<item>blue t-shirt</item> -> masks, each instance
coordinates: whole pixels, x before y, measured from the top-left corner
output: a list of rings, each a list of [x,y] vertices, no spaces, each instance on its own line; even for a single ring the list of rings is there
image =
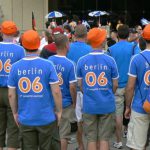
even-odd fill
[[[18,112],[19,122],[24,125],[35,126],[47,125],[55,120],[56,120],[53,107],[52,104],[52,95],[50,85],[51,84],[59,83],[56,71],[52,63],[47,60],[37,57],[32,58],[28,57],[22,59],[16,63],[12,65],[12,68],[9,76],[8,83],[8,87],[11,88],[16,88],[18,97]]]
[[[75,72],[75,67],[72,61],[71,61],[67,58],[66,57],[66,56],[55,55],[48,58],[48,59],[54,63],[55,69],[56,69],[59,80],[59,84],[61,89],[63,102],[63,108],[70,106],[72,103],[72,97],[71,97],[69,85],[72,83],[77,82]]]
[[[111,113],[115,111],[115,99],[113,91],[112,79],[117,79],[118,77],[117,64],[116,66],[115,60],[111,57],[103,53],[98,51],[94,51],[94,52],[88,54],[80,58],[77,65],[77,77],[78,79],[82,79],[83,93],[83,113],[92,114],[104,114]]]
[[[68,53],[67,56],[68,58],[77,64],[78,61],[80,57],[81,57],[91,52],[92,51],[92,47],[88,45],[84,42],[82,42],[76,41],[78,42],[74,42],[70,44],[70,48]]]
[[[112,56],[115,60],[118,68],[119,74],[119,88],[124,88],[126,86],[128,79],[128,75],[127,75],[129,67],[130,62],[132,55],[136,54],[140,52],[140,50],[136,48],[134,50],[133,45],[133,44],[124,40],[120,41],[109,48],[110,52],[110,56]]]
[[[143,108],[143,103],[146,98],[148,90],[148,87],[150,79],[150,67],[146,60],[144,59],[142,55],[144,55],[150,63],[150,50],[145,50],[140,54],[136,55],[131,59],[130,68],[129,66],[129,71],[128,75],[131,76],[136,77],[135,93],[134,96],[132,103],[132,109],[137,112],[139,113],[146,114],[146,113]]]
[[[23,48],[23,47],[20,46],[16,44],[3,42],[0,42],[0,87],[7,87],[7,82],[9,74],[12,64],[23,58],[25,56],[25,52]]]

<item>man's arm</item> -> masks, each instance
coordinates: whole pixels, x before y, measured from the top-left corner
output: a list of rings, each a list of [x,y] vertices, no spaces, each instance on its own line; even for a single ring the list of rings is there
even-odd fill
[[[115,93],[118,87],[118,79],[113,79],[112,83],[113,81],[113,93]]]
[[[62,96],[60,88],[58,83],[54,84],[51,84],[51,88],[54,100],[56,107],[56,113],[58,121],[58,125],[59,123],[61,118],[62,110]]]
[[[130,76],[129,77],[128,81],[125,91],[125,99],[126,105],[125,118],[130,118],[131,108],[131,104],[134,94],[134,90],[136,81],[136,77]]]
[[[82,83],[82,79],[78,79],[78,85],[81,92],[83,93]]]
[[[69,89],[70,87],[70,93],[72,98],[73,104],[74,109],[76,105],[76,103],[77,91],[76,88],[76,82],[72,82],[74,83],[70,83]]]
[[[14,118],[15,121],[18,126],[18,103],[16,91],[16,88],[9,88],[8,92],[8,96],[10,105]]]

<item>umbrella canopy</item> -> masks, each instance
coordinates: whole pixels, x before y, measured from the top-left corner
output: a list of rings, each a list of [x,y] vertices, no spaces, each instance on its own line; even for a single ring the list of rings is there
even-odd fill
[[[65,16],[65,14],[61,12],[55,11],[53,11],[49,13],[44,17],[47,18],[59,18]]]
[[[143,18],[141,19],[141,23],[144,27],[144,25],[150,24],[150,21],[146,20],[148,19]]]
[[[104,15],[108,15],[110,14],[105,11],[92,11],[94,12],[90,12],[88,15],[92,17],[99,17]]]

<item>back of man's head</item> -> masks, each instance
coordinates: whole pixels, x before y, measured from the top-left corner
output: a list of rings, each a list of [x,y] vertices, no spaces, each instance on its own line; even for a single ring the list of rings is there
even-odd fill
[[[78,38],[85,38],[87,35],[87,28],[82,24],[78,25],[77,25],[75,29],[75,33],[74,33],[77,39]]]
[[[129,36],[129,29],[128,25],[127,25],[123,24],[125,25],[120,25],[118,29],[118,37],[121,39],[127,39]]]
[[[60,34],[55,35],[54,37],[54,41],[58,50],[60,50],[66,48],[66,47],[69,42],[69,41],[66,35],[60,33]]]

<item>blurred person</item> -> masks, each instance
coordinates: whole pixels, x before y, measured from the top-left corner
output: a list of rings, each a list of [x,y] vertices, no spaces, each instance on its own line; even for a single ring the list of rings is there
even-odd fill
[[[120,19],[117,21],[116,29],[118,32],[118,28],[123,25],[123,23]]]
[[[111,38],[107,38],[107,46],[110,47],[115,44],[116,44],[116,41]]]
[[[146,49],[146,42],[144,38],[142,37],[140,37],[139,40],[139,46],[141,50],[142,51]]]
[[[47,46],[46,44],[40,53],[40,57],[47,59],[48,57],[56,54],[57,47],[56,46],[54,40],[55,35],[57,35],[61,33],[62,35],[64,33],[63,29],[59,27],[55,28],[52,30],[52,33],[49,33],[48,36],[48,44]]]
[[[69,41],[67,36],[63,34],[59,33],[61,34],[56,35],[54,39],[57,49],[57,55],[52,56],[48,58],[51,62],[52,61],[56,69],[59,80],[59,85],[61,89],[62,93],[62,101],[63,107],[62,116],[60,121],[59,130],[61,142],[61,150],[67,150],[68,144],[68,140],[70,139],[72,127],[72,123],[75,123],[74,119],[75,117],[76,96],[76,82],[77,82],[76,78],[75,67],[74,63],[67,58],[66,57],[69,47]],[[60,67],[61,65],[61,69]]]
[[[146,43],[146,49],[142,52],[141,53],[134,56],[131,60],[128,74],[129,76],[128,83],[126,89],[125,95],[126,101],[126,107],[125,116],[126,118],[130,118],[130,121],[128,126],[127,143],[126,145],[131,149],[134,150],[146,150],[146,144],[148,131],[150,120],[150,115],[146,113],[144,109],[143,108],[143,103],[148,93],[149,86],[150,64],[150,24],[148,24],[144,29],[142,35],[142,36]]]
[[[136,24],[135,29],[138,33],[140,37],[141,35],[143,31],[143,30],[141,26],[142,25],[137,25]]]
[[[111,37],[114,41],[118,42],[118,36],[117,31],[113,30],[110,32],[110,39]]]
[[[125,89],[128,79],[128,78],[127,74],[131,57],[135,54],[139,53],[139,50],[135,49],[137,50],[133,51],[133,44],[127,41],[127,40],[129,36],[129,27],[126,25],[122,25],[118,27],[118,34],[119,42],[110,47],[109,48],[109,53],[115,60],[116,61],[119,73],[119,85],[117,90],[115,94],[116,98],[116,141],[113,145],[114,147],[119,149],[123,147],[122,142],[122,133],[123,119],[124,103]]]
[[[65,25],[64,28],[64,33],[68,38],[71,42],[72,39],[72,30],[70,25]]]
[[[17,150],[17,147],[18,149],[20,145],[19,138],[19,131],[17,126],[15,123],[12,112],[10,106],[8,98],[8,82],[7,84],[9,74],[11,69],[12,65],[13,64],[21,59],[25,56],[25,53],[23,47],[13,43],[14,39],[14,36],[18,30],[18,29],[15,23],[11,21],[4,21],[1,25],[1,31],[3,40],[4,41],[0,42],[0,150],[4,150],[2,149],[6,146],[8,149],[9,150]]]
[[[91,46],[86,44],[87,38],[87,29],[84,25],[80,24],[81,25],[77,25],[76,29],[75,27],[74,37],[75,35],[74,39],[75,37],[75,42],[71,43],[70,46],[69,53],[68,51],[67,57],[73,61],[73,62],[77,63],[78,59],[83,56],[87,54],[92,50]]]
[[[114,59],[111,57],[107,55],[105,55],[102,48],[104,47],[106,40],[106,36],[107,34],[105,29],[93,28],[88,33],[88,34],[87,38],[93,49],[93,51],[86,55],[80,58],[77,64],[77,74],[78,82],[81,92],[83,92],[83,109],[82,107],[85,132],[88,144],[87,145],[87,150],[97,150],[97,144],[99,148],[99,150],[110,150],[109,141],[112,136],[114,129],[114,122],[115,102],[115,98],[114,94],[117,88],[118,84],[118,80],[119,74],[118,76],[117,66]]]
[[[21,145],[21,149],[26,150],[51,150],[49,149],[56,150],[60,150],[60,144],[59,140],[58,127],[60,120],[62,112],[62,99],[61,93],[58,82],[58,78],[54,67],[52,63],[44,59],[38,57],[38,49],[40,45],[40,38],[37,32],[33,30],[25,31],[22,37],[22,44],[26,51],[26,57],[22,59],[13,65],[10,73],[8,81],[9,93],[9,100],[12,111],[15,121],[18,126],[20,130]],[[56,111],[55,113],[52,104],[53,98],[56,106]]]

